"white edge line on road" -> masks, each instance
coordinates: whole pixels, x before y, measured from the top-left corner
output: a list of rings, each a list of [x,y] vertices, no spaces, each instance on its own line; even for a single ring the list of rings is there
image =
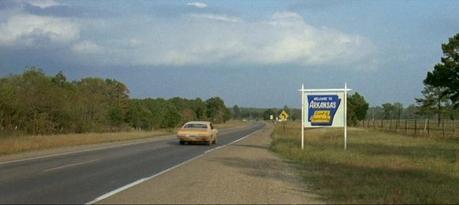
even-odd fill
[[[163,174],[174,169],[187,163],[198,158],[202,157],[205,154],[201,154],[185,161],[174,166],[164,170],[152,176],[143,178],[138,180],[119,188],[102,195],[91,201],[84,204],[93,204],[104,199],[105,199],[118,193],[132,187],[141,183],[148,180]]]
[[[220,149],[228,145],[230,145],[242,140],[263,129],[259,129],[249,134],[230,143],[226,145],[219,146],[212,149],[206,151],[202,154],[200,154],[192,158],[173,166],[158,173],[154,175],[140,179],[121,187],[102,195],[89,202],[85,203],[85,204],[89,205],[90,204],[94,204],[98,202],[116,194],[132,187],[146,181],[154,178],[172,170],[188,163],[205,155],[205,154],[217,149]]]

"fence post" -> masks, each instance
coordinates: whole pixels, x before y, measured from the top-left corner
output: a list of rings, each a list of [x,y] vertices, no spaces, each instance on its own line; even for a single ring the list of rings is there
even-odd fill
[[[442,131],[443,139],[445,136],[445,123],[444,125],[445,122],[443,118],[442,123]]]
[[[427,119],[427,136],[430,136],[430,121],[431,120]]]
[[[407,134],[408,133],[407,124],[407,119],[405,119],[405,133]]]
[[[452,120],[453,132],[453,137],[456,137],[456,132],[455,119]]]
[[[414,136],[416,136],[417,128],[417,119],[415,119],[414,122]]]

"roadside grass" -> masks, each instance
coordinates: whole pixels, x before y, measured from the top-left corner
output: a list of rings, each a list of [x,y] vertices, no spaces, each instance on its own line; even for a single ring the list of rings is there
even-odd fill
[[[96,133],[68,134],[49,135],[21,136],[0,137],[0,156],[25,152],[65,147],[103,143],[149,138],[159,136],[175,134],[177,129],[159,129],[161,130],[147,131],[130,131],[118,132]],[[225,123],[214,125],[220,129],[246,126],[248,122],[244,122],[236,120],[232,120]]]
[[[342,129],[305,129],[305,149],[301,150],[300,145],[301,127],[299,123],[290,123],[284,127],[277,125],[273,133],[272,150],[291,162],[295,163],[305,182],[305,189],[318,193],[326,202],[335,203],[424,203],[432,204],[459,203],[459,139],[451,139],[419,138],[373,130],[356,128],[348,128],[348,151],[343,150],[343,136]]]
[[[0,138],[0,155],[14,154],[29,151],[42,150],[46,149],[73,146],[93,144],[139,139],[171,134],[173,133],[169,130],[159,130],[157,131],[141,131],[121,132],[99,133],[66,134],[56,135],[47,135],[25,136],[4,137]]]

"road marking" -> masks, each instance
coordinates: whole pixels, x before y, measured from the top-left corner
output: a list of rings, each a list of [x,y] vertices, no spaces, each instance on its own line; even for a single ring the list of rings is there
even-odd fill
[[[205,154],[209,153],[215,150],[217,150],[226,146],[227,145],[222,145],[220,146],[219,146],[209,150],[207,150],[203,153]]]
[[[256,130],[245,136],[228,144],[216,147],[212,149],[205,151],[205,152],[185,161],[171,167],[151,176],[140,179],[121,187],[102,195],[89,202],[85,203],[86,204],[94,204],[98,202],[116,194],[132,187],[146,181],[154,178],[172,170],[188,163],[205,155],[205,154],[217,149],[220,149],[226,146],[226,145],[230,145],[241,140],[246,138],[261,130],[262,130],[260,126],[260,129]]]
[[[153,178],[161,175],[176,168],[186,164],[190,162],[203,156],[205,155],[203,154],[199,154],[199,155],[180,163],[174,166],[164,170],[152,176],[146,177],[138,180],[119,188],[109,192],[101,196],[100,196],[93,200],[89,202],[85,203],[86,204],[93,204],[97,202],[107,198],[116,194],[129,188],[139,184],[143,182]]]
[[[245,138],[249,137],[254,134],[258,132],[260,130],[256,130],[249,134],[230,143],[223,145],[217,147],[206,151],[203,153],[206,154],[219,149],[226,147],[227,145],[231,145],[235,143],[245,139]]]
[[[226,145],[231,145],[244,139],[251,136],[252,135],[257,132],[261,130],[260,128],[259,130],[257,130],[241,138],[239,138],[239,139],[232,142]]]
[[[176,135],[166,135],[162,136],[157,136],[159,137],[163,137],[167,139],[154,140],[156,138],[152,138],[145,141],[136,142],[122,143],[122,141],[119,142],[123,144],[116,144],[112,145],[108,144],[106,147],[90,148],[82,150],[73,151],[60,153],[45,155],[34,157],[22,159],[7,161],[0,162],[0,165],[18,162],[33,160],[47,158],[59,156],[74,154],[79,153],[108,149],[117,148],[125,146],[135,145],[139,144],[152,142],[157,141],[166,141],[175,136]],[[96,145],[98,144],[93,144]],[[100,145],[103,146],[105,145]]]
[[[157,138],[154,137],[145,141],[136,142],[132,142],[124,143],[120,141],[121,144],[117,144],[111,145],[109,144],[105,147],[91,148],[80,150],[67,152],[52,154],[45,155],[34,157],[27,158],[23,159],[13,160],[0,162],[0,165],[8,164],[11,163],[27,161],[32,160],[41,159],[59,156],[67,155],[86,152],[95,151],[106,149],[118,148],[120,147],[139,144],[152,142],[159,141],[163,141],[172,140],[168,138],[173,138],[176,136],[174,135],[162,135],[156,137],[162,137],[166,139],[162,139],[156,140]],[[232,132],[232,129],[240,129],[238,128],[227,128],[220,134],[227,134]],[[103,144],[100,146],[104,146]],[[96,145],[98,144],[93,144]]]
[[[61,169],[71,167],[80,165],[89,163],[101,160],[99,159],[94,159],[96,160],[92,160],[81,162],[70,164],[65,165],[52,168],[44,170],[43,172],[48,172]]]

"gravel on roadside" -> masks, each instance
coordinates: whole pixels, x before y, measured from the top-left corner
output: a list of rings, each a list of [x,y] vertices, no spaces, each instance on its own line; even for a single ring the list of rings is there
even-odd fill
[[[111,204],[130,204],[135,203],[150,204],[154,203],[165,204],[293,204],[322,203],[320,197],[308,192],[300,177],[296,173],[294,167],[281,159],[268,149],[271,141],[272,125],[268,126],[243,140],[208,153],[193,161],[119,193],[99,202]]]

